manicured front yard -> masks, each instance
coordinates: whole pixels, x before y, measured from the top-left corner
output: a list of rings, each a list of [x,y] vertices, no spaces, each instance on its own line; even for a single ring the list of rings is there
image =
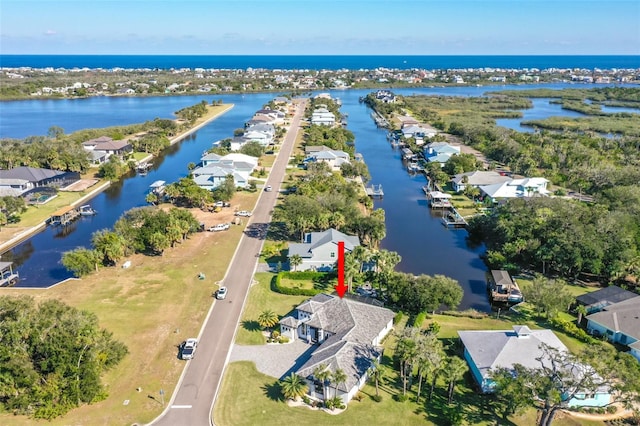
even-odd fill
[[[291,311],[303,301],[309,298],[308,296],[289,296],[271,291],[271,281],[275,278],[275,274],[271,273],[256,273],[255,278],[257,282],[250,290],[236,337],[235,343],[243,345],[255,345],[264,344],[266,341],[261,328],[257,322],[257,319],[261,312],[267,309],[274,311],[280,317],[282,317]]]

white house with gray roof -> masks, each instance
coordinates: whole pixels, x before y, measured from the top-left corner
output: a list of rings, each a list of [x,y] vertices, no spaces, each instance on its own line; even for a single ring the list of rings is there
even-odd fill
[[[475,171],[457,174],[451,179],[453,189],[457,192],[461,192],[465,190],[467,186],[478,187],[485,185],[491,185],[511,181],[511,177],[503,175],[495,171],[487,171],[475,170]]]
[[[495,391],[495,383],[491,378],[492,373],[500,368],[512,369],[517,364],[532,369],[541,367],[541,363],[548,366],[549,360],[542,348],[543,344],[562,352],[568,352],[567,348],[552,331],[547,329],[533,330],[526,326],[519,325],[510,330],[457,331],[464,346],[464,357],[468,364],[475,380],[483,393],[491,393]],[[600,407],[609,404],[611,395],[608,389],[602,388],[593,394],[579,393],[572,399],[567,402],[568,406],[593,406]],[[586,366],[576,366],[576,374],[580,374],[591,369]]]
[[[534,178],[513,179],[500,183],[479,186],[481,193],[493,200],[539,196],[547,196],[551,193],[546,189],[549,182],[547,179],[540,177],[532,177]]]
[[[336,121],[335,115],[326,108],[321,107],[315,109],[312,113],[311,119],[310,120],[312,125],[334,126]]]
[[[338,241],[344,241],[344,247],[345,253],[350,252],[356,247],[360,245],[359,237],[355,236],[347,235],[332,228],[322,232],[313,232],[305,234],[303,243],[289,243],[288,259],[297,254],[301,257],[302,263],[295,268],[299,271],[309,270],[324,271],[330,271],[334,269],[337,261]]]
[[[304,161],[305,163],[314,162],[323,162],[329,165],[330,169],[333,171],[338,171],[343,164],[350,164],[350,158],[349,154],[340,150],[336,150],[326,149],[311,153]]]
[[[598,333],[613,342],[628,346],[632,355],[640,361],[640,297],[633,297],[626,300],[606,306],[600,311],[587,316],[587,330],[591,333]]]
[[[394,314],[391,310],[378,305],[326,294],[319,294],[305,301],[294,310],[293,314],[280,320],[281,334],[292,339],[300,339],[320,345],[313,351],[310,359],[297,369],[296,373],[305,379],[309,386],[309,396],[323,400],[323,383],[314,377],[314,371],[323,364],[331,374],[340,369],[345,372],[347,379],[344,383],[334,383],[331,387],[337,387],[337,395],[346,404],[365,385],[367,378],[367,372],[371,366],[371,361],[380,357],[382,352],[381,341],[392,330]],[[327,397],[333,397],[333,392],[327,392]]]
[[[229,175],[233,176],[235,185],[242,188],[248,186],[250,175],[257,166],[257,158],[243,154],[233,153],[223,156],[213,153],[208,153],[201,157],[201,165],[193,170],[191,174],[195,183],[200,187],[209,190],[217,188],[226,178]]]

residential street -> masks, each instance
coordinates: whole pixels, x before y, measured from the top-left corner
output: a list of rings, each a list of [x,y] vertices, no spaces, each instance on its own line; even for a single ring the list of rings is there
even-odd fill
[[[211,414],[243,308],[252,280],[267,229],[284,177],[286,167],[298,133],[306,104],[306,100],[296,100],[297,109],[266,184],[273,186],[273,192],[262,192],[228,269],[223,284],[228,287],[228,294],[225,300],[215,301],[201,330],[197,352],[193,360],[189,361],[163,414],[152,422],[153,425],[173,426],[178,425],[203,426],[211,424]]]

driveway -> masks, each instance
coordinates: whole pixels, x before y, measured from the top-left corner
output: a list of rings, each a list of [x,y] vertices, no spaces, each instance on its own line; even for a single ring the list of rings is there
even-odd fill
[[[311,345],[297,338],[295,341],[285,344],[245,345],[234,345],[232,349],[229,361],[251,361],[255,363],[258,371],[269,376],[280,379],[301,367],[311,356],[311,353],[316,349],[317,345]]]

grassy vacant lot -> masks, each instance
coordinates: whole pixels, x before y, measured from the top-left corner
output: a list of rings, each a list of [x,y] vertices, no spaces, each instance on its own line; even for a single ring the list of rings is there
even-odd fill
[[[177,347],[184,339],[198,335],[201,325],[213,300],[212,293],[217,287],[215,283],[223,277],[243,231],[243,226],[235,226],[223,233],[199,232],[173,249],[168,249],[162,257],[130,256],[132,265],[129,269],[115,268],[104,268],[98,273],[79,280],[72,280],[47,290],[4,289],[3,294],[11,295],[28,294],[39,300],[60,299],[73,306],[95,313],[103,327],[113,332],[114,337],[124,342],[130,351],[121,364],[103,378],[108,387],[109,398],[96,404],[81,407],[52,422],[39,422],[26,417],[0,413],[0,425],[17,425],[47,424],[56,425],[126,425],[149,422],[161,412],[163,407],[159,401],[159,390],[164,389],[168,401],[185,363],[178,359]],[[237,193],[231,204],[251,210],[259,194]],[[197,279],[200,272],[205,274],[206,280]],[[208,214],[214,221],[217,214]],[[141,393],[135,390],[142,387]]]

